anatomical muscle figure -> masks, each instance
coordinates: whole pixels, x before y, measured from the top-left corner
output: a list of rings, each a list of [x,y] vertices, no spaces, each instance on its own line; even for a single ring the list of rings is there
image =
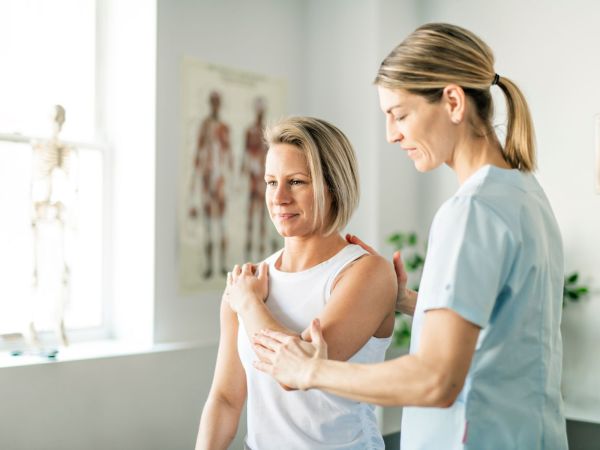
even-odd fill
[[[267,147],[263,135],[265,108],[265,101],[261,98],[257,98],[254,103],[255,113],[255,121],[247,129],[245,135],[245,146],[242,159],[241,174],[246,176],[248,180],[248,199],[246,224],[245,261],[262,259],[267,256],[265,252],[267,236],[266,221],[265,186],[264,178]],[[257,242],[253,242],[255,238],[253,231],[255,221],[257,221],[259,229]],[[253,244],[257,247],[258,253],[254,259],[252,252]]]
[[[198,207],[192,200],[199,181],[201,185],[201,210],[204,227],[204,249],[207,266],[203,276],[206,279],[213,277],[213,254],[216,242],[218,242],[220,274],[225,277],[227,270],[227,239],[225,217],[227,199],[225,186],[226,182],[226,174],[233,169],[233,157],[230,142],[230,131],[228,125],[223,122],[219,115],[221,104],[221,95],[214,90],[209,96],[210,112],[201,124],[197,142],[190,188],[190,197],[192,201],[188,211],[189,219],[197,219],[200,214]],[[217,240],[217,230],[220,235]]]

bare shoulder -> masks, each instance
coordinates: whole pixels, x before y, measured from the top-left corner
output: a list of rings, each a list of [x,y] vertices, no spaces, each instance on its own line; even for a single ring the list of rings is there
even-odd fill
[[[347,266],[340,274],[340,276],[365,277],[367,277],[372,280],[383,281],[391,278],[393,281],[395,273],[392,264],[380,255],[366,254]]]
[[[354,287],[361,286],[367,286],[372,293],[378,295],[392,293],[395,299],[395,291],[397,288],[397,283],[394,270],[392,264],[380,255],[367,254],[350,263],[338,276],[334,283],[333,288],[345,286],[350,286]]]
[[[343,331],[342,335],[346,341],[338,343],[342,349],[351,350],[349,354],[343,352],[338,354],[334,359],[346,360],[363,345],[370,336],[383,337],[389,337],[393,331],[395,302],[397,294],[397,281],[391,264],[382,257],[370,254],[357,259],[338,275],[331,290],[331,296],[327,306],[329,317],[341,323]],[[352,345],[347,343],[349,326],[353,334],[361,338],[352,341]],[[324,313],[322,319],[325,331],[327,327]]]

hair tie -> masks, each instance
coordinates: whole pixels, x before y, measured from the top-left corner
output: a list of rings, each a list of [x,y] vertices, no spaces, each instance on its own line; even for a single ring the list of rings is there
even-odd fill
[[[500,77],[497,73],[494,76],[494,78],[491,84],[492,85],[497,85],[499,81]]]

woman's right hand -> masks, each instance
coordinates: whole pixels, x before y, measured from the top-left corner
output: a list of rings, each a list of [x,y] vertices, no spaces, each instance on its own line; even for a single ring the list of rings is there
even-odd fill
[[[400,251],[396,251],[393,255],[392,261],[396,273],[397,279],[398,291],[396,303],[396,310],[405,313],[411,314],[414,312],[414,308],[417,293],[407,288],[408,277],[402,260]],[[364,249],[371,254],[376,255],[380,255],[373,248],[369,246],[356,236],[347,233],[346,238],[347,242],[361,246]]]
[[[242,266],[236,265],[231,273],[230,271],[227,276],[227,285],[225,291],[224,296],[232,310],[239,314],[246,304],[251,301],[264,302],[268,294],[268,266],[264,261],[258,265],[247,263]]]

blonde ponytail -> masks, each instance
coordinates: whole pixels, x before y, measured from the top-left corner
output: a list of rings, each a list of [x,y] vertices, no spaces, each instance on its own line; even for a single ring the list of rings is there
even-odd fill
[[[525,172],[535,171],[536,165],[535,138],[533,125],[529,109],[526,101],[520,89],[509,79],[504,77],[500,77],[497,83],[504,93],[506,98],[507,113],[508,119],[506,141],[503,151],[506,160],[512,167]]]

